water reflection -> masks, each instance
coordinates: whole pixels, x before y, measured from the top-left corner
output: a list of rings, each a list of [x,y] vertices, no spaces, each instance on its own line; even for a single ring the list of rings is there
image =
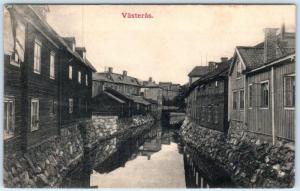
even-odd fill
[[[157,123],[150,130],[141,133],[133,137],[131,134],[120,136],[106,141],[100,144],[95,150],[85,154],[83,164],[76,169],[66,178],[62,187],[109,188],[198,188],[221,187],[233,187],[225,172],[214,166],[212,161],[207,161],[202,159],[197,152],[190,148],[188,148],[179,141],[178,131],[173,128],[168,128]]]

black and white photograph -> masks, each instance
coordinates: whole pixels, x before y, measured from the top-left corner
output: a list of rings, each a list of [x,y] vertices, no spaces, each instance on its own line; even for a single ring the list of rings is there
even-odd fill
[[[10,3],[2,4],[3,14],[3,58],[2,62],[3,80],[3,170],[3,187],[8,188],[92,188],[96,189],[113,188],[184,188],[293,188],[295,184],[296,97],[296,4],[84,4],[80,4],[24,4]]]

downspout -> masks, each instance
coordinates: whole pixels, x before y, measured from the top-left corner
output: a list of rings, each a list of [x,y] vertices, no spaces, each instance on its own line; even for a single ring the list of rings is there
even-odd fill
[[[271,102],[272,106],[271,104],[272,120],[272,134],[273,146],[275,143],[275,117],[274,104],[275,106],[274,100],[275,102],[274,97],[274,68],[272,65],[271,72]]]

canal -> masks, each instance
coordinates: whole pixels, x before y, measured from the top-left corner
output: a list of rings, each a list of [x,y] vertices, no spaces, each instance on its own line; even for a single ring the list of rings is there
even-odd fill
[[[148,130],[137,135],[129,137],[123,136],[116,137],[105,141],[98,148],[93,151],[86,153],[82,164],[68,174],[60,187],[79,188],[77,187],[88,188],[188,188],[230,187],[232,186],[225,173],[215,168],[214,171],[218,172],[217,179],[211,178],[212,174],[208,171],[206,172],[199,168],[199,159],[193,150],[188,148],[180,143],[178,135],[178,128],[170,127],[157,123]],[[200,164],[206,166],[205,162]]]

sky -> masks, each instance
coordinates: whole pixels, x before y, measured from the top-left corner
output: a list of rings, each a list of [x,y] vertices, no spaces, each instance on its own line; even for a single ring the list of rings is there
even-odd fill
[[[292,5],[49,5],[50,11],[47,17],[48,23],[62,36],[74,36],[76,40],[76,46],[85,46],[87,51],[86,55],[98,72],[102,72],[108,67],[113,67],[113,72],[120,73],[125,69],[128,74],[141,80],[147,80],[150,76],[155,81],[171,82],[183,84],[189,81],[187,74],[197,65],[206,65],[208,61],[220,61],[221,57],[232,57],[236,46],[250,46],[255,45],[264,40],[263,28],[280,28],[284,21],[288,30],[295,30],[295,21],[296,7]],[[150,13],[154,18],[124,18],[122,13]]]

